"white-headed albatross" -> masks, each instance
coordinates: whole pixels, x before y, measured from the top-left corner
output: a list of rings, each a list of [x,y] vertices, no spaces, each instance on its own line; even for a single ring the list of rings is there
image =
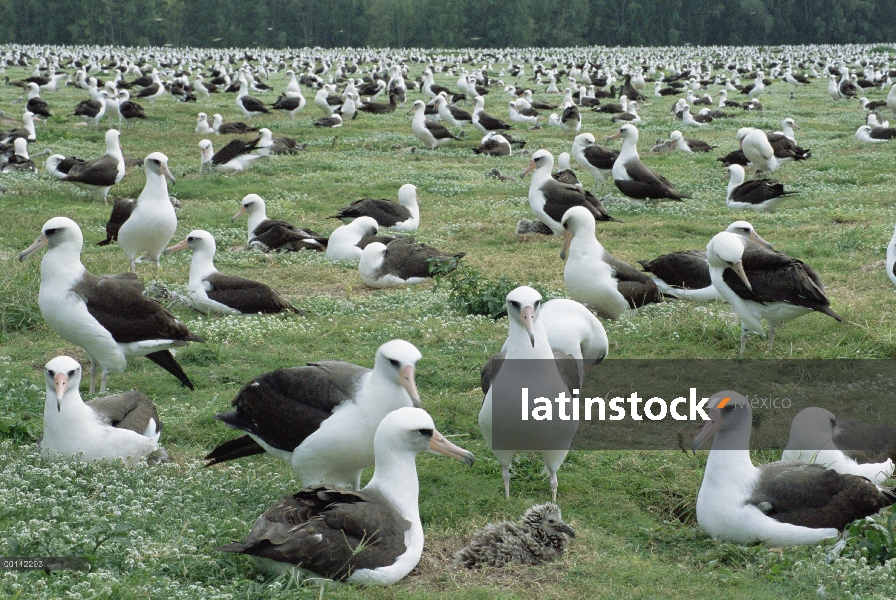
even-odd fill
[[[125,163],[120,144],[120,134],[117,130],[109,129],[105,135],[106,152],[102,157],[72,165],[65,177],[61,179],[100,196],[105,200],[111,187],[121,181],[125,174]]]
[[[393,340],[384,344],[376,351],[373,370],[338,360],[327,360],[291,368],[283,368],[258,376],[242,387],[232,402],[233,409],[214,417],[247,434],[220,445],[205,457],[209,465],[267,452],[289,463],[304,486],[325,483],[359,490],[362,470],[374,464],[374,435],[380,422],[387,414],[402,407],[419,406],[420,402],[414,375],[421,353],[411,344],[403,340]]]
[[[227,173],[235,173],[247,170],[257,160],[263,156],[251,153],[256,147],[261,137],[248,141],[237,139],[230,142],[218,151],[214,152],[212,142],[206,138],[198,143],[201,153],[200,173],[204,173],[206,169],[215,169]]]
[[[611,177],[613,166],[620,153],[609,148],[596,144],[594,135],[590,133],[583,133],[576,136],[572,145],[571,155],[579,164],[593,175],[596,185],[605,183]]]
[[[532,381],[522,382],[522,387],[528,387],[533,398],[541,396],[555,398],[561,392],[569,393],[578,384],[578,373],[574,371],[570,377],[561,373],[553,361],[555,353],[551,346],[546,329],[540,318],[542,295],[529,286],[521,286],[511,291],[506,298],[506,306],[508,313],[508,337],[504,345],[505,352],[504,363],[497,372],[487,374],[483,368],[483,389],[487,388],[478,420],[485,441],[502,467],[502,474],[505,497],[510,497],[510,467],[517,450],[493,448],[494,433],[493,398],[495,388],[506,386],[510,389],[520,388],[520,370],[506,361],[525,360],[531,367],[533,359],[538,359],[543,368],[532,374]],[[537,432],[540,438],[549,429],[554,442],[565,449],[540,450],[550,482],[552,499],[556,500],[558,486],[557,473],[567,456],[569,447],[564,442],[571,443],[579,422],[556,419],[529,426],[532,422],[515,424],[513,431],[505,432],[524,445]]]
[[[247,225],[248,233],[247,244],[252,248],[268,251],[274,250],[289,251],[297,251],[303,249],[308,249],[318,251],[324,251],[327,246],[327,238],[309,229],[298,227],[287,221],[269,219],[266,214],[266,206],[264,201],[258,194],[248,194],[242,199],[240,208],[231,220],[236,222],[243,214],[247,214]]]
[[[355,219],[350,223],[339,227],[330,234],[326,250],[326,257],[331,260],[340,260],[356,262],[360,261],[365,247],[370,244],[378,242],[386,245],[397,238],[390,236],[378,236],[379,226],[374,218],[366,216],[362,216]]]
[[[418,564],[425,541],[419,513],[419,486],[415,462],[416,453],[425,452],[441,454],[471,465],[475,459],[472,454],[447,440],[437,431],[430,415],[420,408],[401,408],[391,413],[380,422],[374,438],[375,468],[373,477],[363,490],[357,492],[328,485],[311,486],[285,498],[259,517],[244,542],[225,545],[217,550],[251,555],[260,568],[275,572],[295,568],[307,578],[325,578],[357,584],[391,585],[404,577]]]
[[[459,259],[465,256],[464,252],[450,254],[428,245],[416,242],[413,237],[402,237],[391,241],[386,245],[380,242],[374,242],[367,245],[363,249],[358,268],[362,281],[371,288],[392,288],[421,283],[432,276],[431,268],[437,265],[443,270],[453,270],[457,268]]]
[[[707,254],[712,282],[723,298],[732,305],[740,320],[742,329],[740,353],[744,353],[748,332],[764,334],[762,319],[769,322],[769,351],[773,344],[775,327],[812,311],[820,312],[842,322],[842,318],[832,310],[821,280],[811,267],[783,253],[755,243],[740,235],[725,231],[714,236],[707,245]]]
[[[426,106],[422,100],[416,100],[413,105],[414,114],[411,126],[412,131],[417,138],[430,150],[435,150],[446,142],[460,139],[453,135],[444,125],[430,120],[427,120],[424,113]]]
[[[678,193],[667,179],[655,172],[641,161],[637,150],[638,132],[637,128],[631,124],[625,124],[610,139],[622,137],[623,144],[619,154],[612,168],[612,176],[617,187],[623,194],[631,198],[643,200],[648,199],[658,201],[663,199],[680,200],[691,196]]]
[[[512,146],[505,136],[501,135],[493,131],[489,131],[482,139],[479,147],[473,148],[473,152],[477,154],[483,154],[491,156],[512,156]]]
[[[50,328],[63,339],[84,349],[91,358],[91,394],[95,391],[96,365],[102,369],[100,393],[105,390],[108,372],[120,373],[125,370],[128,356],[145,356],[175,376],[186,386],[193,390],[192,384],[172,355],[169,349],[187,345],[190,341],[205,341],[194,334],[165,307],[143,295],[143,285],[132,273],[99,277],[86,270],[80,259],[83,237],[77,223],[65,217],[54,217],[45,223],[41,233],[32,245],[17,256],[21,262],[40,248],[49,247],[41,262],[41,279],[39,297],[40,312]]]
[[[782,183],[769,179],[756,179],[745,181],[745,173],[743,167],[737,164],[727,166],[729,181],[727,188],[726,206],[733,209],[745,209],[772,213],[786,196],[799,193],[795,191],[785,191]]]
[[[662,301],[662,297],[655,283],[649,276],[626,263],[617,259],[604,249],[595,236],[595,222],[592,214],[583,207],[572,207],[566,213],[560,223],[564,230],[564,242],[560,257],[567,260],[564,272],[564,282],[571,299],[594,307],[600,313],[616,320],[630,311],[637,312],[637,308],[646,304]]]
[[[749,402],[742,396],[733,392],[721,392],[712,396],[705,411],[710,418],[692,443],[694,452],[710,437],[714,437],[696,504],[697,521],[701,529],[713,539],[747,545],[759,542],[770,547],[815,544],[834,537],[853,521],[873,514],[895,502],[865,477],[838,473],[819,464],[784,461],[755,466],[750,458],[749,446],[752,423],[752,413]]]
[[[80,364],[69,356],[58,356],[47,363],[44,372],[46,383],[46,399],[44,413],[43,435],[40,444],[43,455],[53,452],[66,456],[80,456],[86,461],[120,458],[125,459],[132,465],[157,449],[162,426],[155,407],[149,398],[135,390],[96,399],[86,403],[81,398],[79,388],[82,372]]]
[[[409,184],[405,184],[398,190],[398,203],[385,199],[362,198],[338,210],[336,215],[327,218],[336,218],[347,224],[360,216],[368,216],[374,218],[380,227],[389,228],[403,232],[411,232],[416,231],[419,225],[419,200],[416,186]]]
[[[883,425],[870,425],[851,418],[838,418],[829,410],[818,407],[809,407],[801,411],[793,419],[787,445],[781,459],[816,463],[841,473],[863,476],[876,483],[882,483],[894,475],[894,461],[896,457],[896,429]]]
[[[653,280],[662,294],[682,299],[700,301],[724,301],[712,282],[705,250],[674,251],[651,260],[641,260],[637,261],[645,271],[650,273]],[[758,235],[751,224],[745,221],[734,221],[725,231],[741,235],[770,248],[773,247]]]
[[[148,154],[144,161],[144,169],[146,177],[146,183],[129,216],[120,226],[118,233],[118,243],[129,259],[131,272],[136,272],[136,263],[141,256],[145,254],[147,260],[154,262],[160,268],[160,258],[167,245],[173,237],[177,227],[177,216],[169,198],[166,178],[175,181],[169,169],[167,156],[159,152]]]
[[[588,210],[597,221],[618,221],[610,216],[600,201],[590,193],[574,185],[561,183],[551,176],[554,163],[553,155],[544,148],[533,153],[529,166],[523,171],[522,176],[532,172],[528,196],[530,207],[537,218],[551,229],[555,236],[563,236],[563,229],[560,223],[564,215],[571,207],[580,206]]]
[[[263,283],[236,276],[222,274],[215,267],[213,262],[216,246],[214,238],[209,232],[202,230],[193,230],[179,243],[165,250],[165,254],[189,248],[194,253],[191,262],[188,288],[188,294],[195,308],[201,312],[209,314],[246,314],[292,312],[299,312],[277,292]]]

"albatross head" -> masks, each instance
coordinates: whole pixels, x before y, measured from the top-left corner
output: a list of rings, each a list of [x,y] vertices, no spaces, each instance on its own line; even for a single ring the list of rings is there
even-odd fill
[[[250,216],[260,211],[263,215],[265,212],[265,202],[258,194],[248,194],[242,199],[240,208],[236,214],[232,218],[232,222],[234,222],[244,214],[249,214]]]
[[[574,138],[573,147],[579,147],[583,149],[588,146],[597,143],[592,133],[583,133],[578,135]]]
[[[639,133],[636,127],[631,124],[624,124],[616,134],[611,135],[608,139],[616,139],[621,137],[624,142],[636,143],[638,141]]]
[[[718,234],[711,239],[707,246],[707,257],[710,267],[724,269],[729,268],[736,273],[748,289],[752,291],[752,287],[743,268],[742,258],[746,243],[743,236],[726,231]]]
[[[734,233],[750,239],[756,243],[771,249],[773,248],[772,244],[763,239],[754,229],[751,223],[742,220],[731,223],[726,229],[727,232]],[[738,165],[731,165],[740,167],[742,173],[743,169]],[[729,171],[731,170],[729,166]]]
[[[535,320],[542,304],[542,295],[536,290],[528,286],[521,286],[511,291],[506,298],[506,305],[508,312],[508,318],[522,325],[526,330],[533,348],[535,345]]]
[[[533,154],[530,163],[520,176],[523,177],[536,169],[540,170],[545,169],[548,173],[553,168],[554,162],[553,156],[547,149],[540,149]]]
[[[205,139],[199,142],[198,146],[201,152],[201,163],[203,164],[208,162],[212,160],[214,153],[212,144],[211,140]]]
[[[160,152],[153,152],[146,157],[144,161],[144,167],[147,174],[151,173],[159,177],[163,176],[171,181],[173,185],[177,181],[170,171],[168,165],[168,157],[164,154]]]
[[[49,361],[45,366],[45,375],[47,395],[54,394],[56,399],[57,411],[61,411],[61,404],[65,395],[69,388],[78,390],[81,377],[81,366],[77,361],[68,356],[59,356]]]
[[[38,250],[48,246],[52,248],[67,244],[71,245],[74,252],[80,253],[83,242],[83,236],[79,226],[71,219],[64,217],[54,217],[45,223],[40,234],[33,244],[19,254],[18,258],[21,263],[29,256]]]
[[[415,406],[420,406],[420,398],[415,381],[415,366],[422,356],[418,349],[412,344],[404,340],[396,339],[382,345],[377,351],[374,364],[374,370],[384,373],[390,378],[398,382],[407,392]]]
[[[163,254],[168,254],[180,251],[188,248],[195,253],[202,253],[214,256],[216,249],[216,243],[212,234],[204,230],[193,230],[180,242],[164,250]]]
[[[398,198],[399,202],[402,206],[411,207],[420,205],[420,201],[417,195],[417,188],[412,184],[405,184],[398,190]]]
[[[573,238],[581,232],[585,234],[590,233],[592,237],[594,236],[595,224],[595,219],[591,212],[583,206],[576,206],[567,210],[562,219],[561,224],[564,230],[564,239],[561,251],[561,259],[565,260],[569,253],[569,249]]]
[[[710,437],[721,431],[738,429],[745,418],[747,423],[751,425],[751,408],[745,397],[734,391],[727,390],[711,395],[705,412],[710,418],[692,442],[692,452],[696,452]]]
[[[401,451],[415,453],[426,452],[434,454],[440,454],[471,465],[476,461],[473,454],[447,440],[435,427],[431,416],[423,409],[411,407],[404,407],[391,412],[379,424],[374,439],[375,454],[380,455],[385,452]]]

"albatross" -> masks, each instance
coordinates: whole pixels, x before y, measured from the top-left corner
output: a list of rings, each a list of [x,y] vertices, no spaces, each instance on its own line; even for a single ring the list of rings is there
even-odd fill
[[[193,390],[193,385],[173,356],[170,349],[205,340],[194,334],[165,307],[143,295],[143,285],[133,273],[99,277],[86,270],[80,260],[83,238],[79,225],[65,217],[54,217],[45,223],[41,233],[32,245],[18,255],[20,262],[41,248],[49,247],[41,262],[41,280],[38,300],[42,315],[48,326],[63,339],[84,349],[91,358],[91,380],[90,393],[94,393],[97,364],[102,370],[100,393],[105,390],[108,372],[120,373],[125,370],[128,356],[145,356],[175,376],[186,386]]]
[[[155,407],[149,398],[135,390],[96,399],[86,403],[82,400],[79,389],[82,374],[81,365],[69,356],[58,356],[47,363],[44,372],[46,383],[46,399],[44,411],[43,435],[40,444],[42,454],[58,453],[64,456],[78,456],[88,462],[100,459],[123,458],[132,466],[157,449],[162,426]]]
[[[220,445],[205,457],[209,466],[239,458],[268,453],[289,463],[303,486],[326,483],[359,490],[362,470],[374,464],[374,435],[379,424],[386,415],[400,408],[421,405],[414,375],[421,353],[411,343],[396,339],[383,344],[376,352],[373,370],[338,360],[325,360],[298,367],[278,369],[255,378],[241,388],[232,402],[232,410],[216,415],[217,419],[246,434]]]
[[[213,262],[216,249],[214,237],[208,232],[203,230],[193,230],[180,242],[166,249],[165,254],[187,249],[193,252],[187,289],[194,308],[206,314],[249,314],[291,312],[295,313],[300,312],[277,292],[263,283],[236,276],[222,274],[215,267]]]
[[[691,196],[678,193],[666,178],[658,174],[641,161],[637,151],[638,131],[633,124],[625,124],[610,139],[622,137],[623,141],[622,148],[612,168],[612,176],[617,187],[623,194],[631,198],[643,200],[649,199],[655,201],[666,199],[679,201],[684,198],[690,198]]]
[[[297,251],[303,249],[322,251],[327,247],[327,238],[309,229],[298,227],[284,220],[269,219],[266,214],[266,206],[264,201],[258,194],[248,194],[242,199],[240,208],[230,221],[235,222],[244,214],[248,214],[247,223],[248,234],[247,243],[250,247],[266,251],[276,250],[287,251]]]
[[[386,244],[374,242],[365,246],[362,252],[358,268],[362,281],[371,288],[391,288],[417,284],[433,276],[433,268],[437,266],[444,272],[456,269],[459,261],[467,253],[461,252],[450,254],[428,245],[416,242],[412,236],[407,238],[398,238]]]
[[[262,157],[258,154],[251,154],[260,140],[260,137],[250,141],[237,139],[230,142],[218,151],[214,152],[212,142],[206,138],[198,143],[201,153],[200,174],[207,168],[214,169],[227,173],[236,173],[248,170],[255,161]]]
[[[406,407],[393,411],[379,423],[374,439],[375,469],[373,477],[362,491],[354,491],[328,485],[316,485],[303,489],[270,508],[257,519],[245,541],[219,547],[218,551],[250,554],[260,568],[276,572],[294,568],[306,578],[326,578],[356,584],[393,584],[405,577],[417,564],[423,552],[424,538],[419,512],[419,485],[415,462],[416,453],[425,452],[444,455],[472,466],[475,459],[472,454],[448,441],[436,428],[431,417],[423,409]]]
[[[444,125],[426,119],[424,113],[426,106],[422,100],[418,100],[413,103],[414,114],[411,126],[412,131],[417,138],[430,150],[435,150],[446,142],[460,139],[453,135]]]
[[[522,176],[532,172],[528,196],[530,207],[537,218],[551,229],[555,236],[563,236],[563,229],[561,223],[563,216],[571,207],[580,206],[586,208],[592,215],[595,220],[606,221],[618,221],[608,214],[601,201],[588,192],[576,186],[559,182],[551,176],[554,163],[553,154],[542,148],[533,154],[529,166],[523,171]]]
[[[175,181],[169,169],[167,156],[159,152],[153,152],[144,159],[144,169],[146,177],[146,183],[129,216],[120,226],[118,232],[118,243],[128,258],[131,272],[136,272],[136,265],[142,254],[160,268],[160,258],[167,245],[173,237],[177,227],[177,217],[169,197],[166,178]]]
[[[71,183],[81,188],[100,196],[106,201],[110,188],[120,182],[125,174],[125,163],[120,144],[120,134],[117,130],[109,129],[105,135],[106,152],[102,157],[72,165],[65,177],[59,180]]]
[[[398,190],[398,203],[385,199],[362,198],[338,210],[336,215],[328,217],[339,219],[344,223],[348,223],[361,216],[366,216],[374,218],[379,226],[403,232],[411,232],[416,231],[419,225],[419,199],[417,195],[417,188],[412,184],[405,184]]]
[[[744,353],[748,332],[764,335],[762,320],[769,321],[768,350],[773,346],[775,327],[810,312],[820,312],[842,322],[842,317],[832,310],[821,280],[811,267],[785,254],[755,243],[740,235],[725,231],[714,236],[707,245],[707,254],[712,282],[722,297],[732,305],[740,320],[742,329],[740,355]]]
[[[572,146],[571,155],[579,164],[593,175],[596,185],[605,183],[611,176],[614,163],[618,157],[619,153],[596,143],[594,135],[590,133],[582,133],[575,137]]]
[[[377,242],[387,245],[396,238],[389,236],[378,236],[379,225],[374,218],[366,216],[362,216],[355,219],[348,224],[339,227],[330,234],[326,249],[326,258],[333,260],[341,260],[355,262],[360,260],[364,249],[367,245]]]
[[[727,191],[726,203],[729,208],[736,209],[745,209],[772,213],[786,196],[799,193],[795,191],[785,191],[782,183],[769,179],[756,179],[745,181],[745,173],[743,167],[737,164],[732,164],[727,167],[729,180]]]
[[[714,437],[696,504],[697,521],[701,529],[713,539],[747,545],[758,542],[770,547],[815,544],[834,537],[853,521],[873,514],[895,502],[867,478],[835,472],[818,464],[784,461],[755,466],[750,458],[749,445],[752,423],[752,412],[748,401],[737,393],[727,391],[712,395],[705,411],[710,418],[693,441],[692,449],[695,453],[709,437]]]

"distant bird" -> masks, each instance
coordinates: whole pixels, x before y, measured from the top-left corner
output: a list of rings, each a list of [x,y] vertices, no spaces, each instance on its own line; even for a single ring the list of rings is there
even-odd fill
[[[896,227],[894,227],[894,233],[887,247],[886,256],[886,264],[887,274],[891,281],[896,285]]]
[[[309,580],[324,578],[356,584],[390,585],[402,579],[417,565],[423,550],[424,536],[419,514],[419,485],[415,462],[416,453],[425,452],[441,454],[471,465],[474,461],[473,455],[448,441],[436,430],[431,417],[420,408],[402,408],[387,415],[378,426],[375,439],[376,464],[373,477],[364,489],[358,492],[329,485],[316,485],[287,496],[257,519],[245,541],[218,547],[219,551],[251,555],[261,567],[279,572],[294,566]]]
[[[418,230],[420,217],[419,212],[420,201],[417,194],[417,187],[411,184],[405,184],[398,190],[398,203],[385,199],[364,198],[354,201],[350,205],[340,208],[335,215],[327,218],[336,218],[347,224],[360,216],[368,216],[374,218],[379,226],[403,232],[412,232]]]
[[[54,217],[45,223],[36,241],[17,256],[22,262],[31,254],[44,247],[49,247],[41,262],[41,285],[38,299],[42,315],[50,329],[65,340],[84,349],[91,358],[91,393],[95,391],[96,365],[102,369],[100,393],[105,390],[108,372],[119,373],[125,371],[128,356],[145,356],[175,376],[186,386],[193,390],[193,385],[169,350],[204,340],[194,334],[165,307],[143,295],[144,286],[133,273],[99,277],[87,271],[80,259],[84,236],[77,224],[66,217]]]
[[[356,262],[360,260],[364,249],[367,245],[376,242],[386,245],[397,238],[378,235],[379,226],[374,218],[366,216],[362,216],[355,219],[348,224],[339,227],[331,233],[327,244],[326,257],[331,260],[340,260]]]
[[[892,139],[896,138],[896,128],[873,128],[867,125],[863,125],[858,128],[855,134],[855,138],[861,142],[870,143],[878,143],[890,141]]]
[[[472,122],[472,115],[467,111],[448,103],[447,99],[444,95],[440,94],[436,97],[437,108],[438,114],[445,122],[454,127],[461,128]]]
[[[325,115],[329,116],[340,106],[342,105],[342,101],[336,96],[329,96],[330,92],[335,91],[335,86],[330,84],[326,84],[317,92],[313,102],[319,108],[324,111]]]
[[[207,114],[203,112],[199,112],[197,118],[197,124],[194,130],[196,133],[203,134],[210,134],[215,132],[211,125],[209,124]]]
[[[571,158],[569,153],[563,151],[557,158],[558,171],[553,173],[552,174],[552,178],[561,183],[572,185],[580,189],[584,189],[581,183],[578,179],[575,173],[571,168]]]
[[[623,137],[623,146],[612,168],[612,175],[617,188],[625,195],[631,198],[643,200],[649,199],[656,201],[667,199],[680,201],[691,196],[678,193],[668,180],[654,171],[641,161],[637,151],[638,131],[634,125],[625,124],[611,138]]]
[[[28,98],[26,104],[26,110],[36,115],[46,117],[51,117],[52,115],[49,110],[49,105],[40,96],[40,90],[37,84],[32,82],[28,84]]]
[[[577,106],[573,104],[570,105],[565,107],[560,117],[560,124],[565,133],[569,134],[571,132],[576,136],[580,131],[582,118]]]
[[[187,249],[193,252],[187,289],[194,308],[206,314],[254,314],[261,313],[300,312],[277,292],[265,284],[237,276],[221,274],[215,267],[213,261],[216,250],[216,244],[213,236],[205,230],[193,230],[180,242],[166,249],[165,254]]]
[[[230,142],[216,153],[213,149],[212,142],[207,139],[200,141],[201,159],[200,174],[207,169],[216,170],[227,173],[236,173],[248,170],[262,155],[250,153],[255,149],[260,138],[249,141],[237,139]]]
[[[244,214],[248,214],[247,221],[248,236],[247,243],[249,247],[265,251],[297,251],[303,249],[323,251],[327,248],[327,238],[309,229],[297,227],[288,221],[269,219],[266,214],[266,206],[264,201],[258,194],[248,194],[242,199],[240,209],[231,219],[233,223]]]
[[[250,120],[255,116],[268,113],[270,112],[264,103],[253,97],[248,94],[248,84],[244,75],[241,74],[239,80],[240,87],[235,101],[238,109]]]
[[[783,461],[754,466],[748,449],[752,423],[752,409],[744,397],[729,391],[712,395],[705,411],[710,418],[693,441],[692,448],[694,452],[710,437],[714,437],[696,504],[696,517],[701,530],[716,540],[746,545],[761,543],[769,547],[815,544],[835,537],[853,521],[872,515],[895,501],[865,477],[841,474],[817,464]]]
[[[0,171],[4,172],[13,171],[36,171],[35,163],[31,159],[27,150],[28,142],[23,138],[17,138],[14,142],[14,153],[8,157],[7,161],[0,166]]]
[[[751,163],[746,157],[741,149],[739,149],[729,153],[722,157],[715,159],[727,167],[735,163],[742,166],[749,166]]]
[[[811,267],[785,254],[755,243],[741,236],[726,231],[718,234],[707,244],[707,254],[712,282],[723,298],[732,305],[740,320],[742,329],[740,354],[743,354],[749,331],[762,335],[764,331],[761,321],[766,319],[770,324],[768,349],[772,347],[775,327],[812,311],[820,312],[842,322],[842,317],[832,310],[821,280]]]
[[[611,177],[613,165],[619,153],[596,143],[592,133],[583,133],[576,136],[573,142],[571,154],[578,164],[589,171],[593,175],[596,185],[605,183]]]
[[[126,90],[122,90],[119,94],[119,113],[122,119],[128,124],[132,124],[138,119],[146,119],[146,114],[144,108],[139,104],[130,100],[130,93]]]
[[[513,564],[532,565],[558,560],[568,548],[570,543],[569,538],[575,536],[575,531],[563,521],[560,509],[555,503],[547,503],[530,507],[518,522],[491,523],[475,534],[468,545],[454,554],[453,565],[458,568],[462,567],[471,568],[481,566],[502,567]]]
[[[512,156],[512,147],[509,141],[504,136],[490,130],[482,139],[479,147],[473,148],[473,152],[477,154],[483,154],[491,156]]]
[[[484,96],[478,95],[475,99],[476,103],[472,115],[472,124],[484,134],[493,131],[507,130],[512,129],[512,126],[489,114],[484,111]]]
[[[636,312],[640,306],[663,301],[656,285],[650,277],[626,263],[612,256],[596,239],[594,216],[583,207],[571,207],[560,222],[564,230],[564,241],[560,256],[567,261],[564,272],[564,282],[570,298],[593,307],[609,318],[616,319],[631,311]]]
[[[850,418],[839,418],[827,409],[816,407],[808,407],[799,412],[792,421],[788,442],[781,460],[815,463],[840,473],[863,476],[877,484],[881,484],[894,475],[894,461],[896,457],[896,429],[885,425],[872,425]]]
[[[564,231],[560,223],[564,215],[573,206],[583,206],[592,214],[593,218],[603,221],[617,221],[608,213],[599,199],[576,186],[562,183],[552,178],[553,156],[546,150],[542,149],[535,152],[529,165],[523,173],[523,175],[533,172],[528,195],[530,207],[537,218],[551,229],[555,236],[562,236]]]
[[[782,183],[769,179],[755,179],[748,181],[744,181],[745,175],[743,167],[733,163],[728,168],[729,181],[727,191],[726,203],[729,208],[736,209],[745,209],[773,213],[786,196],[799,193],[795,191],[785,191]]]
[[[64,179],[72,168],[76,165],[84,163],[85,161],[76,157],[71,157],[67,158],[60,154],[53,154],[46,159],[45,164],[45,170],[58,179]]]
[[[771,139],[766,132],[759,129],[746,127],[738,130],[737,135],[744,155],[756,168],[756,172],[764,172],[773,173],[780,165],[789,160],[800,160],[804,158],[793,150],[786,150],[777,151],[771,143]],[[782,134],[776,141],[788,140]]]
[[[342,127],[343,123],[342,116],[338,113],[334,113],[327,117],[315,120],[312,124],[316,127],[327,128],[335,128]]]
[[[467,253],[461,252],[450,254],[428,245],[416,242],[412,236],[407,238],[398,238],[385,245],[379,242],[370,243],[363,250],[358,267],[361,280],[370,288],[391,288],[417,284],[433,276],[433,269],[437,266],[445,270],[453,270],[457,268],[459,261]]]
[[[424,113],[426,106],[422,100],[416,100],[413,105],[415,111],[411,126],[412,131],[417,138],[430,150],[435,150],[446,142],[459,139],[453,134],[442,124],[426,119]]]
[[[214,114],[212,128],[215,133],[219,135],[228,134],[235,134],[242,135],[258,131],[259,127],[252,127],[242,122],[232,122],[224,123],[220,114]]]
[[[23,138],[30,142],[36,141],[36,132],[34,124],[35,119],[35,115],[28,110],[22,115],[23,127],[1,132],[0,133],[0,144],[6,144],[12,142],[18,138]]]
[[[72,165],[65,177],[60,181],[68,182],[100,196],[106,201],[109,190],[125,176],[125,163],[120,144],[120,132],[110,128],[105,135],[106,152],[102,157]]]
[[[690,138],[685,138],[680,131],[676,130],[671,133],[669,138],[675,149],[688,153],[708,152],[716,147],[704,141]]]
[[[175,180],[169,169],[167,156],[159,152],[148,154],[144,161],[144,169],[146,176],[146,183],[130,214],[118,229],[118,243],[129,259],[131,273],[136,271],[136,264],[144,254],[146,259],[155,263],[156,267],[160,268],[160,256],[174,235],[177,225],[177,217],[169,197],[166,179]]]
[[[290,92],[282,94],[278,99],[271,107],[272,110],[277,110],[289,115],[291,119],[294,119],[296,114],[304,108],[306,104],[306,100],[300,91],[298,92]]]
[[[291,154],[296,154],[302,150],[303,146],[300,146],[294,139],[285,137],[277,138],[273,138],[271,130],[266,128],[262,128],[258,131],[259,135],[259,139],[255,150],[258,155],[265,156]]]
[[[58,356],[47,363],[44,372],[46,383],[46,399],[44,411],[43,435],[39,444],[43,455],[59,454],[79,458],[89,462],[101,459],[125,459],[132,466],[157,449],[162,426],[156,408],[148,397],[135,390],[96,399],[86,403],[81,398],[79,388],[82,372],[80,364],[69,356]]]

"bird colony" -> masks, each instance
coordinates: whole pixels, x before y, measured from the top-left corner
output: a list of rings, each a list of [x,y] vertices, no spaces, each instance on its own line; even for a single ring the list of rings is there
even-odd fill
[[[109,469],[113,513],[137,523],[141,505],[183,525],[177,539],[192,539],[191,560],[220,566],[206,592],[228,577],[234,591],[285,571],[309,584],[430,585],[433,571],[461,577],[441,590],[463,596],[502,568],[600,571],[603,546],[686,546],[642,569],[644,578],[714,544],[829,547],[858,521],[890,509],[896,429],[879,429],[892,455],[879,463],[852,459],[834,443],[846,425],[820,405],[797,416],[809,431],[834,427],[826,454],[808,452],[813,440],[794,439],[782,459],[735,448],[751,435],[751,412],[713,400],[704,429],[694,428],[694,457],[555,450],[531,453],[493,448],[492,387],[503,379],[488,360],[577,358],[579,371],[557,368],[537,384],[572,391],[603,361],[633,358],[893,358],[896,244],[892,195],[896,160],[896,49],[883,46],[437,50],[303,50],[0,46],[0,201],[4,202],[2,363],[8,404],[0,412],[6,466],[33,462],[55,473],[88,468],[63,491],[73,497]],[[58,519],[75,539],[92,517],[18,505],[7,534],[8,552],[66,551],[46,529],[40,546],[26,524]],[[164,564],[167,553],[144,524],[117,530],[134,565]],[[667,478],[674,471],[679,515],[649,534],[622,513],[653,519],[669,499],[654,478]],[[220,512],[196,515],[170,491],[169,480],[195,490]],[[0,590],[32,598],[36,580],[12,578]],[[746,569],[758,597],[770,594],[766,579]],[[45,484],[22,473],[17,497]],[[105,558],[94,558],[98,572],[124,578]],[[103,556],[106,538],[79,552]],[[575,427],[560,431],[574,448]],[[613,524],[599,517],[620,507]],[[472,310],[471,296],[489,309]]]

